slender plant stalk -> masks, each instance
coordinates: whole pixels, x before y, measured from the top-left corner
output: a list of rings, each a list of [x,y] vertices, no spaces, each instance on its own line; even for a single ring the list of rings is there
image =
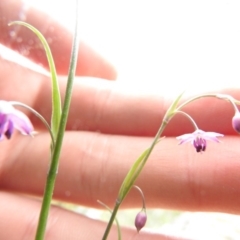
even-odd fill
[[[66,124],[68,116],[71,99],[73,83],[76,68],[78,52],[79,48],[78,17],[78,0],[76,0],[76,18],[75,31],[72,50],[70,66],[67,85],[62,113],[58,132],[56,141],[55,146],[53,150],[51,163],[47,178],[43,200],[39,220],[38,226],[35,238],[37,240],[43,240],[44,238],[47,222],[47,220],[51,203],[57,172],[59,163],[59,159],[63,140]]]
[[[146,149],[134,163],[127,174],[121,186],[119,191],[117,200],[110,219],[107,226],[103,236],[102,240],[106,240],[108,236],[114,220],[116,216],[118,210],[122,202],[125,198],[129,192],[132,187],[133,187],[136,180],[141,172],[147,161],[151,153],[155,146],[160,140],[160,138],[164,130],[168,123],[173,117],[176,113],[176,109],[179,101],[183,94],[182,92],[173,102],[167,111],[159,128],[152,143],[148,149]]]
[[[119,223],[116,217],[116,214],[113,214],[115,215],[111,218],[114,218],[117,226],[118,232],[118,240],[121,240],[122,239],[121,235],[121,231]],[[102,202],[98,200],[96,201],[99,203],[104,207],[112,214],[112,210],[105,204]],[[117,211],[116,212],[117,214]]]
[[[113,223],[116,216],[118,210],[122,202],[125,198],[129,192],[131,188],[134,185],[135,181],[143,168],[153,149],[165,128],[167,124],[167,123],[163,121],[150,147],[146,155],[145,156],[141,166],[137,172],[136,174],[135,172],[136,177],[133,177],[133,181],[131,181],[131,186],[127,189],[126,190],[123,195],[122,198],[117,200],[110,219],[103,235],[102,240],[106,240],[108,236]]]
[[[102,240],[106,240],[108,236],[113,223],[116,217],[116,215],[120,206],[121,202],[116,201],[116,203],[111,215],[111,217],[109,221],[106,229],[105,230],[104,234],[102,238]]]

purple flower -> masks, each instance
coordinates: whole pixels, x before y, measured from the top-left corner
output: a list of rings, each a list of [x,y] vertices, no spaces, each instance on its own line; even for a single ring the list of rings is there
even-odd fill
[[[224,135],[219,133],[211,132],[205,132],[199,129],[194,132],[190,134],[185,134],[177,137],[178,140],[180,140],[180,144],[186,143],[191,141],[197,152],[205,151],[206,149],[206,141],[209,140],[216,142],[220,142],[217,137],[223,137]]]
[[[147,216],[145,211],[143,211],[139,212],[136,216],[135,221],[135,225],[137,229],[138,233],[145,225],[147,220]]]
[[[235,131],[239,133],[240,133],[240,112],[237,111],[233,118],[232,119],[232,125]]]
[[[14,129],[14,128],[20,131],[22,134],[27,135],[31,135],[33,132],[33,127],[29,119],[25,114],[20,111],[15,109],[10,103],[6,101],[0,100],[0,140],[4,139],[4,134],[8,140],[9,139],[10,139],[13,133]]]

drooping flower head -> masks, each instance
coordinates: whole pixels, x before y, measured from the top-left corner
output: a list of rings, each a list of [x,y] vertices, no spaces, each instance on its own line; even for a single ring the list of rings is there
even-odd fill
[[[138,232],[145,226],[147,220],[147,216],[145,210],[143,210],[137,214],[135,220],[135,226]]]
[[[206,150],[207,143],[207,139],[208,140],[216,142],[220,142],[217,137],[223,137],[224,135],[219,133],[213,132],[206,132],[199,129],[196,130],[196,131],[190,134],[185,134],[177,137],[178,140],[180,140],[179,144],[183,144],[189,142],[191,142],[195,148],[197,152],[201,152]]]
[[[2,140],[5,135],[7,139],[10,139],[15,129],[19,130],[22,134],[27,135],[31,135],[33,132],[33,127],[29,119],[25,114],[18,110],[13,107],[10,103],[6,101],[0,100],[0,140]]]
[[[240,133],[240,112],[238,111],[237,111],[232,119],[232,124],[233,128],[236,132]]]

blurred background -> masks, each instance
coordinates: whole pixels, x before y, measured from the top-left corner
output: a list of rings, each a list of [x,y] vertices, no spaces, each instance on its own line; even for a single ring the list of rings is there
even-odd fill
[[[80,5],[80,27],[82,39],[103,55],[117,67],[120,81],[126,81],[130,84],[135,83],[152,85],[161,84],[165,85],[174,81],[174,86],[184,86],[184,88],[200,89],[207,85],[216,86],[216,82],[219,86],[234,85],[240,78],[240,4],[239,0],[215,0],[189,1],[137,0],[81,0]],[[46,11],[53,17],[59,20],[63,25],[72,30],[74,25],[74,1],[38,0],[26,0],[26,2]]]
[[[138,87],[149,87],[157,91],[161,85],[165,86],[171,83],[169,95],[180,88],[184,88],[193,91],[204,90],[205,86],[220,87],[233,87],[240,83],[240,1],[216,0],[188,1],[184,0],[180,1],[176,0],[163,1],[159,0],[81,0],[80,25],[81,38],[115,65],[118,72],[118,81],[126,81],[130,85],[134,84]],[[148,211],[148,220],[145,230],[183,236],[193,239],[240,239],[240,217],[235,215],[216,213],[193,213],[157,209]],[[74,24],[74,1],[34,0],[26,0],[26,2],[47,12],[72,31]],[[108,220],[109,216],[108,212],[89,209],[79,206],[63,205],[93,218]],[[135,216],[139,210],[120,211],[118,219],[121,225],[133,226]]]

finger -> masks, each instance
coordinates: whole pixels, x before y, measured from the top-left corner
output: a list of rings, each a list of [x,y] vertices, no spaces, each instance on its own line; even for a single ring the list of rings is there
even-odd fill
[[[47,14],[27,5],[23,1],[13,0],[2,0],[0,3],[0,43],[19,52],[29,58],[47,68],[48,68],[48,64],[45,52],[38,38],[30,30],[25,27],[16,25],[9,27],[8,24],[13,21],[22,20],[32,25],[40,31],[48,41],[54,59],[58,74],[66,75],[68,73],[70,58],[72,42],[73,41],[72,34],[55,20],[54,20]],[[82,41],[81,43],[78,57],[79,60],[77,64],[76,74],[82,76],[89,76],[110,79],[116,79],[116,71],[113,66]]]
[[[239,166],[239,137],[225,137],[222,144],[209,143],[207,151],[199,155],[191,145],[178,146],[175,138],[166,138],[158,144],[150,157],[136,184],[144,191],[147,207],[156,207],[197,211],[215,211],[235,213],[240,213]],[[98,207],[97,198],[111,207],[115,203],[119,189],[123,180],[134,161],[150,144],[153,139],[144,137],[130,137],[84,132],[69,132],[65,135],[54,196],[58,199]],[[2,189],[39,195],[43,194],[44,186],[49,164],[49,137],[43,134],[32,139],[28,138],[16,139],[11,140],[14,147],[14,151],[7,150],[4,157],[2,152],[0,185]],[[125,207],[141,207],[142,201],[137,191],[132,191],[124,202]],[[8,142],[4,142],[2,149],[6,149]]]
[[[9,239],[14,240],[25,239],[27,240],[34,239],[35,235],[39,212],[40,210],[40,201],[19,195],[15,195],[4,192],[0,192],[0,212],[1,216],[0,221],[0,239]],[[45,237],[46,240],[64,240],[68,239],[75,240],[90,240],[101,239],[107,224],[96,220],[89,219],[81,215],[56,207],[52,207],[50,211]],[[181,238],[176,238],[164,235],[141,232],[136,238],[144,240],[147,239],[176,240]],[[135,229],[122,228],[122,239],[130,239],[135,238],[137,234]],[[113,226],[109,235],[109,239],[117,239],[117,232],[116,227]]]
[[[161,88],[158,93],[153,93],[152,89],[146,90],[136,89],[135,84],[128,84],[116,81],[112,82],[99,79],[89,79],[81,78],[75,80],[67,130],[78,130],[99,131],[103,133],[133,135],[151,136],[155,135],[162,121],[164,115],[173,100],[173,97],[168,97],[169,88]],[[21,67],[15,64],[4,61],[0,61],[0,78],[3,79],[0,83],[0,93],[2,99],[20,101],[31,106],[41,114],[50,122],[51,112],[51,82],[48,77]],[[183,109],[192,116],[200,128],[206,131],[214,131],[226,134],[234,134],[231,124],[231,119],[234,113],[231,104],[222,100],[211,98],[206,98],[193,102]],[[193,127],[189,120],[180,115],[176,115],[170,122],[163,135],[174,136],[194,131]],[[232,94],[236,99],[239,94],[240,89],[220,89],[213,92]],[[66,79],[60,77],[59,81],[62,99],[65,93],[66,83]],[[36,118],[32,118],[35,127],[38,128],[40,123]],[[182,101],[189,99],[184,96]]]
[[[80,79],[75,85],[73,95],[72,105],[70,109],[70,116],[67,129],[80,130],[99,131],[103,133],[142,136],[154,136],[158,130],[167,111],[171,104],[177,96],[169,98],[167,93],[171,90],[168,88],[163,88],[157,93],[153,93],[152,89],[148,90],[138,90],[134,84],[130,85],[119,82],[115,82],[99,81],[95,79],[90,80]],[[225,134],[236,134],[232,127],[231,120],[234,114],[233,107],[229,102],[211,97],[198,100],[190,104],[183,108],[194,120],[199,127],[206,131],[213,131]],[[193,132],[195,130],[191,122],[184,116],[176,114],[167,126],[163,134],[167,136],[175,136],[189,132]],[[217,89],[212,93],[223,93],[231,95],[236,98],[239,94],[240,89]],[[180,102],[184,102],[189,99],[184,96]]]

